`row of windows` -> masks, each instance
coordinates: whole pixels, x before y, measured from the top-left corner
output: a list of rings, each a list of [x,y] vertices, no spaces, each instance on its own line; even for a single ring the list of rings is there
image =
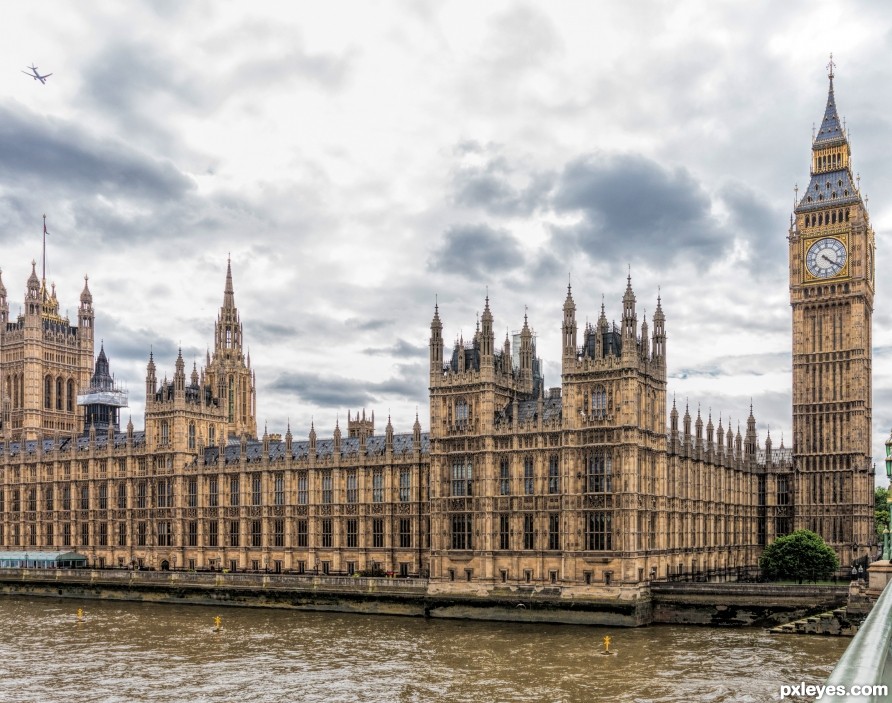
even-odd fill
[[[262,520],[250,520],[243,540],[242,521],[230,519],[224,523],[222,536],[218,521],[207,522],[204,547],[265,547]],[[152,535],[149,522],[140,521],[135,524],[134,535],[135,546],[151,546],[174,547],[174,533],[171,521],[157,521]],[[371,539],[369,544],[360,545],[358,519],[347,519],[344,524],[343,545],[347,548],[369,547],[385,548],[385,525],[383,519],[372,519],[371,524]],[[333,548],[334,531],[332,519],[323,519],[320,523],[318,543],[311,545],[308,520],[297,520],[294,537],[296,547],[310,547]],[[96,545],[102,547],[110,546],[110,537],[121,547],[128,546],[128,523],[119,521],[114,528],[114,534],[110,536],[108,523],[98,523],[96,533]],[[29,524],[24,526],[24,545],[22,526],[14,523],[10,530],[10,546],[38,546],[37,525]],[[72,541],[72,523],[62,524],[60,545],[55,544],[54,524],[44,526],[44,538],[40,546],[75,546]],[[403,518],[398,521],[396,538],[399,548],[413,548],[412,519]],[[285,547],[285,519],[276,519],[271,522],[271,546]],[[185,526],[184,544],[196,548],[200,542],[198,521],[188,521]],[[91,532],[89,523],[81,523],[79,546],[91,546]],[[0,524],[0,545],[4,544],[3,524]]]
[[[135,508],[155,507],[166,508],[175,506],[172,479],[162,479],[154,482],[140,481],[135,482]],[[90,509],[90,491],[88,486],[84,485],[79,488],[79,500],[72,506],[72,486],[62,486],[60,509]],[[37,510],[37,488],[26,489],[24,493],[17,487],[9,490],[12,512],[20,512],[23,494],[27,505],[26,509],[32,511]],[[225,498],[229,506],[238,507],[243,501],[241,476],[229,476]],[[248,478],[248,505],[263,505],[263,486],[261,474],[255,473]],[[401,469],[399,476],[398,498],[400,502],[410,502],[412,481],[410,469]],[[272,504],[278,506],[286,505],[284,473],[275,473],[273,479]],[[358,477],[355,469],[347,472],[345,497],[347,503],[357,503],[359,499]],[[219,507],[221,487],[218,476],[207,477],[208,493],[208,507]],[[384,503],[384,477],[382,471],[376,470],[372,477],[372,502]],[[186,482],[186,507],[195,507],[199,506],[198,477],[190,477]],[[298,477],[297,500],[299,505],[309,505],[309,478],[303,471]],[[334,495],[332,474],[326,471],[322,477],[322,504],[332,504]],[[120,482],[116,490],[116,507],[121,510],[127,508],[128,483]],[[97,486],[97,508],[102,510],[108,509],[108,484],[102,483]],[[55,510],[55,493],[53,485],[43,488],[45,510]],[[6,509],[5,492],[0,486],[0,513]]]
[[[601,451],[593,451],[584,455],[585,482],[584,486],[587,493],[608,493],[613,491],[612,458]],[[451,476],[451,495],[459,497],[473,495],[473,467],[470,459],[458,459],[453,461]],[[535,494],[535,472],[534,461],[531,456],[523,457],[521,482],[522,494],[531,495]],[[549,456],[547,471],[547,493],[552,494],[560,493],[560,473],[559,458],[557,454]],[[512,495],[512,479],[509,459],[504,457],[500,460],[499,479],[499,495]]]
[[[596,511],[584,513],[584,549],[590,551],[608,551],[613,549],[612,513],[608,511]],[[545,542],[537,544],[537,538],[544,537],[535,530],[534,515],[524,515],[523,519],[520,544],[522,549],[527,550],[542,549],[561,550],[560,514],[551,512],[548,516],[548,529],[544,536]],[[474,548],[474,536],[473,513],[453,513],[451,517],[451,548],[457,550],[470,550]],[[498,518],[499,529],[498,548],[504,550],[516,548],[513,538],[516,536],[512,529],[512,515],[502,513]]]

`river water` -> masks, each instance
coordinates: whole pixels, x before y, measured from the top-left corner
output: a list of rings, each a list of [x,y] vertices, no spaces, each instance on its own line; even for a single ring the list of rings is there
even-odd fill
[[[770,635],[760,629],[719,629],[683,626],[658,626],[634,629],[457,621],[244,608],[0,597],[0,701],[57,702],[238,701],[242,703],[316,701],[422,702],[537,701],[634,703],[693,702],[763,702],[779,700],[780,684],[823,683],[850,639],[813,636]],[[615,656],[601,656],[603,636],[609,635]],[[215,633],[214,616],[222,617],[222,629]]]

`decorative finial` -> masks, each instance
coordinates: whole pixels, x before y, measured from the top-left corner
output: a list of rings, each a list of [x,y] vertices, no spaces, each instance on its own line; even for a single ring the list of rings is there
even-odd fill
[[[833,56],[832,51],[829,56],[830,60],[827,66],[829,79],[832,81],[834,77],[834,72],[835,64],[833,60]]]

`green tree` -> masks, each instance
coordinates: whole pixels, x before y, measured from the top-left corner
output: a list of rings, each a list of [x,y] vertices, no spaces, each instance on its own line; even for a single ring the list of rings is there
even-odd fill
[[[834,551],[820,536],[813,532],[800,529],[788,535],[777,539],[767,546],[760,558],[759,564],[765,577],[772,579],[791,579],[797,581],[827,579],[839,568],[839,560]]]
[[[887,502],[888,496],[888,488],[876,486],[875,489],[875,528],[881,544],[882,542],[882,535],[884,530],[889,524],[889,507]]]

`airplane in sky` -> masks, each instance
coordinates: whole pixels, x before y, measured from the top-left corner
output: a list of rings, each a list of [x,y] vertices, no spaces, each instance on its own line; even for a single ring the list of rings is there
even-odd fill
[[[32,64],[29,68],[31,73],[23,70],[22,73],[31,77],[36,80],[39,80],[42,84],[46,84],[46,78],[52,75],[52,73],[40,75],[37,70],[37,66]]]

